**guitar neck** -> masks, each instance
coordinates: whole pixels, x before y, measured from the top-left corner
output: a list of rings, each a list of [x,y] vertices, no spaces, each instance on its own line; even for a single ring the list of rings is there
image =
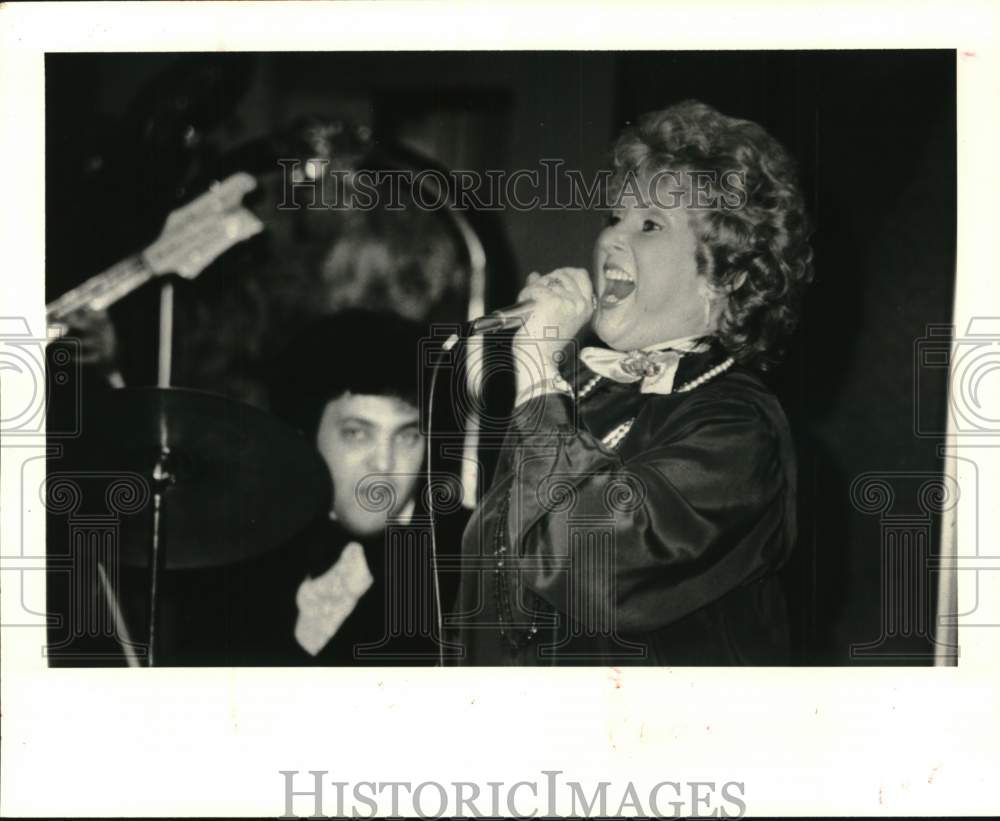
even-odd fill
[[[124,259],[103,272],[92,277],[46,306],[47,317],[50,322],[61,320],[73,312],[84,307],[100,310],[106,308],[147,282],[157,274],[143,259],[142,255],[138,254]]]
[[[255,215],[240,204],[244,195],[256,187],[256,180],[249,174],[238,172],[211,187],[207,192],[169,214],[159,237],[139,254],[127,258],[68,292],[46,306],[48,320],[51,325],[61,324],[69,314],[83,307],[100,310],[108,307],[159,274],[172,273],[191,280],[228,249],[262,231],[264,225]]]

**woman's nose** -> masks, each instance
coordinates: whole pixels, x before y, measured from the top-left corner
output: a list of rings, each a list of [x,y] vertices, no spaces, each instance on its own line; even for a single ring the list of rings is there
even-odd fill
[[[598,243],[600,249],[605,255],[609,255],[613,253],[625,253],[626,247],[620,222],[618,224],[606,226],[599,236]]]

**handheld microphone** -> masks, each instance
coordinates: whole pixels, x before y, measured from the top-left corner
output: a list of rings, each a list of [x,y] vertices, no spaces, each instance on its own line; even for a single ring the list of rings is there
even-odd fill
[[[501,308],[467,323],[465,332],[469,336],[498,331],[518,327],[535,310],[535,304],[533,300],[524,300],[507,307]]]
[[[442,350],[449,351],[457,345],[461,339],[477,335],[518,327],[522,321],[528,317],[534,309],[534,300],[524,300],[507,307],[499,309],[470,321],[464,324],[461,329],[461,333],[452,334],[442,345]]]
[[[523,300],[470,321],[463,326],[461,336],[454,334],[443,344],[444,351],[451,350],[462,338],[519,327],[535,310],[535,301],[530,300]],[[592,295],[592,307],[596,309],[598,300]]]

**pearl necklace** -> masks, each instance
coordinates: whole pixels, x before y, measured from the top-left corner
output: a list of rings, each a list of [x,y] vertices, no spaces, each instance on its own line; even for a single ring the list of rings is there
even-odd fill
[[[582,387],[577,394],[577,400],[581,399],[587,396],[595,386],[599,383],[602,378],[600,375],[595,375],[586,383]]]
[[[728,358],[695,379],[685,383],[673,392],[680,393],[687,392],[709,381],[715,377],[726,371],[734,365],[736,361],[731,357]]]
[[[732,356],[728,358],[698,377],[683,384],[679,387],[672,391],[672,393],[683,393],[688,392],[709,381],[732,367],[736,363]],[[611,449],[615,449],[619,446],[631,429],[635,421],[634,416],[614,428],[602,438],[602,444]],[[582,398],[588,394],[602,377],[596,376],[583,386],[577,398]]]

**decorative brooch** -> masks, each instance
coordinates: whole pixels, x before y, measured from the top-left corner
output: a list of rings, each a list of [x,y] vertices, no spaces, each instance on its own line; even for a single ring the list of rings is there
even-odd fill
[[[619,366],[628,374],[637,378],[645,378],[658,375],[663,370],[663,363],[655,360],[648,354],[640,350],[628,351]]]

